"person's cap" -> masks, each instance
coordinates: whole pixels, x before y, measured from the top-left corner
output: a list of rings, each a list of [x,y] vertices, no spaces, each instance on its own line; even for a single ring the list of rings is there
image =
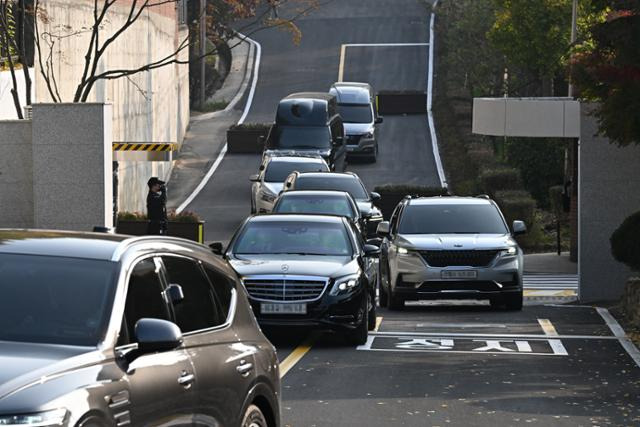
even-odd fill
[[[165,184],[165,182],[156,177],[151,177],[148,181],[147,183],[149,187],[151,187],[156,184],[163,185]]]

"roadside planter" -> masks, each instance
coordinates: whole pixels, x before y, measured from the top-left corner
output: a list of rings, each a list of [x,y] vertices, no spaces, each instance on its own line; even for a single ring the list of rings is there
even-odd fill
[[[427,114],[427,96],[425,92],[419,91],[379,91],[376,97],[377,109],[379,113],[383,115],[406,114]]]
[[[254,123],[252,124],[248,124],[232,125],[227,131],[227,150],[229,153],[244,154],[260,154],[263,150],[263,144],[260,140],[261,137],[266,137],[272,125],[268,124]]]
[[[380,194],[381,198],[375,202],[376,205],[381,211],[385,220],[389,219],[394,209],[403,198],[408,195],[425,197],[430,196],[440,196],[449,195],[448,190],[445,188],[410,185],[382,185],[374,188],[374,191]]]
[[[169,213],[168,230],[168,236],[183,238],[201,243],[204,243],[204,221],[200,220],[195,214],[188,212],[180,214]],[[116,233],[137,236],[147,235],[148,220],[146,219],[146,215],[138,213],[128,213],[119,213],[116,228]]]

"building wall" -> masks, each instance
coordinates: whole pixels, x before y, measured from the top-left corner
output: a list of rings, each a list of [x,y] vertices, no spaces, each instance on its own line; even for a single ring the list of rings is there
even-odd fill
[[[88,100],[113,104],[113,140],[124,142],[166,142],[181,143],[189,120],[189,96],[188,65],[171,64],[157,69],[114,80],[101,80],[96,83]],[[40,33],[48,32],[65,37],[56,39],[52,52],[58,90],[63,101],[71,102],[83,71],[85,53],[90,42],[91,33],[85,29],[93,25],[93,0],[40,0],[48,19],[39,21]],[[134,24],[118,37],[108,48],[98,66],[98,72],[116,69],[134,69],[172,54],[188,35],[188,28],[177,23],[176,3],[170,3],[147,9]],[[150,176],[169,177],[171,164],[166,162],[119,162],[119,211],[143,211],[147,189],[146,182]],[[100,33],[100,38],[103,42],[119,28],[127,17],[131,1],[121,0],[114,5],[108,14]],[[36,72],[36,102],[50,102],[51,98],[41,74]],[[188,52],[186,48],[178,57],[182,60],[188,60]],[[43,57],[50,50],[43,38]]]
[[[11,120],[9,121],[0,121],[0,171],[0,227],[17,228],[33,227],[33,172],[32,149],[32,124],[30,120]]]
[[[594,106],[582,104],[581,116],[579,207],[579,242],[580,300],[586,302],[618,299],[622,295],[626,279],[631,273],[626,266],[614,260],[611,254],[610,236],[626,217],[640,209],[640,146],[632,146],[621,148],[596,135],[597,129],[596,119],[588,114]]]

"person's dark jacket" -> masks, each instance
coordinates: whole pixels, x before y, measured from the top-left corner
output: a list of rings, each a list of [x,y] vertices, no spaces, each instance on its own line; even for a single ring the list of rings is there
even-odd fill
[[[157,222],[159,223],[167,221],[166,200],[166,189],[163,187],[160,193],[149,191],[147,197],[147,208],[148,218],[150,222]]]

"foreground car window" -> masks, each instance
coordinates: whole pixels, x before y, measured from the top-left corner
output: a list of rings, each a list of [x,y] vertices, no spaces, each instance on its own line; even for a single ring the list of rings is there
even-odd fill
[[[274,209],[274,212],[283,213],[296,213],[319,214],[330,214],[352,218],[355,216],[348,201],[344,199],[339,199],[334,197],[330,198],[306,197],[285,197],[278,203],[277,209]]]
[[[303,172],[319,172],[328,171],[327,167],[320,163],[300,162],[302,163],[275,161],[271,161],[267,167],[264,180],[267,182],[283,182],[287,177],[290,174],[294,171]]]
[[[398,233],[403,234],[504,234],[509,233],[497,209],[493,205],[411,205],[405,208],[399,224]]]
[[[297,180],[295,186],[296,190],[334,190],[347,192],[356,200],[368,200],[369,197],[362,185],[357,179],[348,176],[344,177],[336,177],[326,178],[314,176],[312,177],[302,177]]]
[[[336,223],[321,223],[279,222],[255,222],[247,224],[238,238],[233,251],[237,254],[294,254],[347,256],[352,254],[350,240],[343,225]]]
[[[338,111],[342,118],[344,123],[371,123],[373,120],[371,108],[368,104],[338,104]]]
[[[115,276],[117,269],[117,264],[107,261],[47,256],[40,256],[9,254],[0,254],[0,340],[26,342],[89,346],[95,346],[102,339],[111,309],[115,285]]]

